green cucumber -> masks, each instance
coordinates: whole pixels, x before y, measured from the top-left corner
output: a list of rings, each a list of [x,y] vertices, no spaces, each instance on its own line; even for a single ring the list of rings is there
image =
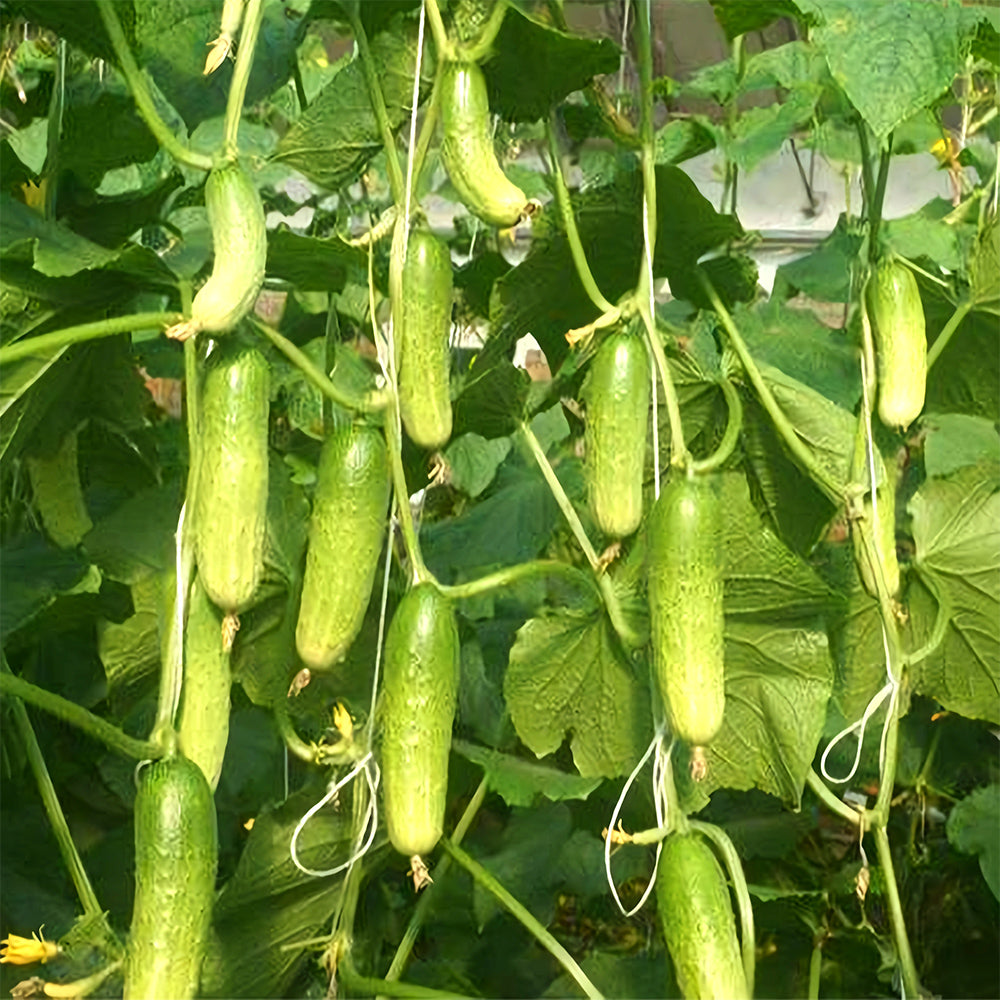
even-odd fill
[[[871,494],[866,495],[863,504],[863,516],[872,530],[874,544],[883,566],[886,584],[890,597],[896,597],[900,586],[900,573],[896,547],[895,502],[896,498],[895,466],[886,462],[886,479],[877,489],[879,521],[878,532],[874,532],[873,509]],[[865,590],[877,599],[876,573],[857,522],[851,522],[851,534],[856,564]]]
[[[131,927],[126,948],[124,968],[124,1000],[186,1000],[196,995],[206,935],[209,929],[214,898],[218,848],[215,805],[211,791],[199,766],[179,755],[153,762],[141,770],[134,808],[136,886]]]
[[[231,674],[229,653],[224,649],[221,617],[197,577],[192,584],[188,601],[184,641],[183,682],[178,727],[179,747],[184,756],[200,767],[213,791],[217,786],[222,767],[229,735]],[[174,574],[167,574],[169,585],[175,586]]]
[[[672,961],[677,981],[685,1000],[746,1000],[748,993],[732,907],[724,873],[710,848],[697,835],[673,833],[664,841],[659,860],[656,881],[657,903],[662,930]]]
[[[886,426],[905,431],[923,410],[925,396],[927,373],[927,346],[924,313],[917,283],[911,271],[898,261],[884,261],[877,266],[869,288],[869,302],[877,356],[878,378],[878,411],[880,419]]]
[[[600,529],[607,535],[618,538],[630,535],[639,525],[642,514],[642,491],[650,394],[651,390],[649,360],[645,345],[639,337],[615,332],[604,341],[593,360],[583,392],[586,403],[586,478],[591,508]]]
[[[201,582],[212,601],[228,614],[239,612],[249,605],[257,588],[263,567],[268,479],[269,366],[261,354],[252,347],[224,345],[210,357],[203,387],[199,460],[193,520],[196,559]]]
[[[384,814],[389,838],[396,850],[411,859],[418,889],[420,872],[427,870],[420,859],[434,848],[442,834],[447,795],[448,765],[459,678],[459,640],[454,612],[449,601],[429,583],[418,584],[405,595],[395,613],[386,638],[384,683],[382,698],[382,734],[381,759],[384,793]]]
[[[515,226],[528,211],[528,200],[522,190],[510,181],[500,168],[493,147],[490,112],[485,81],[481,69],[474,63],[453,62],[446,65],[442,81],[441,111],[443,132],[441,155],[450,180],[463,204],[486,223],[500,227]]]
[[[439,449],[449,440],[452,428],[452,414],[450,394],[450,354],[449,350],[452,304],[452,271],[450,255],[446,244],[427,230],[417,229],[409,234],[405,264],[402,270],[399,315],[394,334],[399,366],[399,404],[403,423],[410,438],[422,448]]]
[[[360,630],[371,595],[374,577],[385,537],[390,489],[388,454],[384,438],[377,428],[359,423],[338,428],[325,442],[321,453],[309,532],[308,548],[296,634],[296,646],[301,660],[312,669],[328,669],[345,655]]]
[[[715,488],[705,477],[680,477],[667,482],[653,507],[648,525],[648,591],[654,672],[673,732],[692,747],[694,776],[704,776],[704,751],[721,729],[724,707],[724,644],[723,581],[719,537],[721,513]]]

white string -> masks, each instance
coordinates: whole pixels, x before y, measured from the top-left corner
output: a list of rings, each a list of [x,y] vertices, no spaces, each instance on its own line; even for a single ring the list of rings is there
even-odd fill
[[[380,780],[380,771],[370,751],[343,778],[331,785],[325,795],[304,814],[297,825],[291,839],[290,850],[291,858],[297,869],[307,875],[317,877],[328,877],[350,868],[371,847],[377,828],[377,790]],[[342,788],[363,771],[369,791],[369,799],[365,814],[364,822],[355,843],[354,851],[348,860],[330,869],[324,870],[311,869],[301,863],[298,856],[297,843],[300,833],[306,824],[320,809],[337,796]]]
[[[631,4],[630,0],[625,0],[625,4],[623,17],[621,41],[621,52],[619,72],[619,78],[616,96],[616,112],[621,113],[621,95],[624,89],[624,79],[626,60],[628,22]]]

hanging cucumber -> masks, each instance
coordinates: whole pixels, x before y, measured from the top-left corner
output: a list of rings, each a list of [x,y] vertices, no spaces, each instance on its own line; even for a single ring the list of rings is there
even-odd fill
[[[449,343],[451,327],[452,295],[452,266],[447,245],[427,230],[417,229],[408,235],[406,260],[402,272],[398,322],[394,333],[399,365],[399,402],[402,420],[410,438],[424,449],[441,448],[450,438],[452,426]]]
[[[877,357],[878,379],[878,411],[880,419],[886,426],[905,431],[921,412],[924,404],[927,374],[927,349],[924,313],[917,284],[912,272],[900,263],[891,260],[880,263],[876,269],[869,287],[869,300]]]
[[[441,84],[442,88],[441,110],[443,133],[441,153],[448,175],[461,201],[471,212],[490,225],[508,227],[516,225],[528,211],[528,200],[522,191],[506,177],[499,165],[494,151],[486,86],[482,72],[476,64],[453,62],[446,66]]]
[[[327,438],[321,453],[310,527],[306,564],[296,632],[296,646],[302,661],[313,670],[328,669],[345,655],[360,629],[370,598],[374,578],[385,535],[387,509],[390,495],[388,455],[384,438],[377,428],[360,423],[339,428]]]
[[[209,358],[203,389],[199,467],[193,516],[194,548],[201,582],[212,601],[229,615],[243,610],[250,603],[262,574],[268,480],[269,366],[261,354],[253,347],[225,344]]]
[[[136,885],[133,913],[124,962],[124,1000],[186,1000],[196,995],[206,935],[209,929],[214,894],[217,859],[216,813],[212,793],[199,766],[179,755],[153,762],[141,770],[134,808]]]
[[[193,299],[191,320],[168,329],[167,335],[182,340],[202,331],[214,334],[224,334],[231,330],[252,310],[264,279],[267,253],[266,227],[262,203],[257,189],[237,161],[215,168],[209,175],[205,188],[205,200],[213,239],[214,261],[212,274]]]
[[[387,634],[385,649],[385,671],[382,701],[382,738],[381,757],[388,836],[395,849],[410,859],[417,890],[430,881],[423,857],[433,849],[442,835],[447,793],[448,766],[459,674],[459,639],[452,605],[430,583],[422,583],[410,590],[398,606]]]
[[[184,659],[183,682],[178,728],[179,747],[184,756],[200,767],[213,791],[217,786],[222,767],[229,735],[231,674],[229,654],[224,648],[221,616],[196,577],[192,585],[187,606],[187,618],[184,636]],[[174,574],[167,574],[168,585],[175,588]]]
[[[692,748],[692,776],[701,779],[705,774],[704,748],[714,739],[722,726],[724,706],[724,641],[723,582],[719,536],[721,511],[713,484],[705,477],[681,477],[668,481],[652,509],[648,529],[648,588],[654,672],[673,732]]]
[[[685,1000],[746,1000],[748,992],[736,931],[735,919],[724,874],[712,851],[698,835],[674,833],[664,841],[659,861],[656,882],[657,902],[662,931],[671,957],[677,981]]]
[[[872,500],[870,494],[865,497],[863,505],[863,517],[872,530],[875,547],[882,562],[886,585],[891,598],[898,594],[900,583],[900,574],[896,546],[895,505],[896,494],[895,467],[893,463],[885,463],[886,479],[877,489],[878,512],[879,518],[878,531],[875,531]],[[856,522],[851,522],[851,534],[856,564],[865,590],[872,596],[877,598],[876,571],[863,540],[860,528]]]
[[[641,338],[623,333],[614,333],[603,342],[592,362],[583,392],[586,403],[586,478],[591,507],[599,527],[607,535],[618,538],[630,535],[638,527],[642,513],[642,485],[650,394],[650,371],[647,350]]]

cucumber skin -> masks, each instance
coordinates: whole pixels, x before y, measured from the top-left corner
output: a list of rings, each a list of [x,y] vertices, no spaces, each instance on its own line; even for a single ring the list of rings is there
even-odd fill
[[[185,757],[199,765],[213,793],[217,786],[222,767],[229,735],[231,674],[229,654],[223,649],[221,616],[197,578],[193,581],[188,601],[185,635],[184,676],[178,726],[179,746]],[[172,573],[167,575],[168,586],[175,587],[175,579]]]
[[[384,812],[389,839],[397,851],[410,858],[430,853],[442,835],[447,795],[448,766],[459,676],[459,639],[453,608],[430,583],[411,588],[398,606],[387,634],[385,650],[385,670],[382,707],[382,742],[381,755],[384,790]]]
[[[889,596],[894,597],[899,593],[900,575],[896,546],[895,525],[895,484],[888,484],[878,488],[877,493],[879,508],[879,534],[873,533],[876,546],[882,557]],[[873,597],[878,598],[875,569],[870,561],[859,530],[852,523],[851,534],[856,562],[864,588]],[[873,508],[870,496],[866,496],[864,503],[864,516],[871,523],[873,515]]]
[[[485,79],[477,64],[454,62],[446,66],[442,83],[441,109],[443,136],[441,155],[449,177],[463,204],[487,224],[504,228],[516,225],[527,210],[528,200],[522,191],[506,177],[499,165],[494,151],[490,123],[490,114]]]
[[[672,961],[677,981],[685,1000],[746,1000],[748,992],[730,898],[724,874],[712,851],[698,835],[674,833],[663,842],[656,880],[657,901],[662,930]]]
[[[241,347],[210,361],[204,381],[199,448],[200,456],[194,512],[195,553],[202,584],[213,602],[228,614],[243,610],[251,601],[262,574],[268,482],[269,366],[261,354],[253,348]]]
[[[191,332],[203,331],[215,334],[227,333],[252,310],[264,279],[267,253],[266,223],[260,195],[253,183],[237,162],[213,169],[206,182],[205,201],[213,238],[214,258],[212,274],[196,295],[192,304]]]
[[[619,538],[632,534],[640,523],[643,505],[642,490],[650,393],[650,369],[646,347],[640,338],[617,332],[606,339],[593,359],[584,392],[586,403],[586,477],[591,508],[598,525],[606,535]]]
[[[925,319],[917,283],[911,271],[902,264],[884,261],[875,269],[869,299],[878,363],[878,411],[880,419],[886,426],[905,431],[921,412],[924,406],[927,374],[927,351]]]
[[[652,509],[648,529],[647,571],[654,671],[673,732],[692,747],[708,746],[721,728],[724,709],[724,639],[723,582],[719,536],[721,511],[712,483],[701,478],[677,478],[667,483]]]
[[[360,424],[339,428],[325,441],[320,457],[295,641],[300,658],[310,669],[325,670],[344,657],[360,630],[369,601],[386,530],[386,516],[390,493],[388,454],[384,438],[377,428]]]
[[[401,282],[400,324],[395,333],[399,367],[399,402],[402,420],[411,441],[426,449],[436,449],[448,442],[452,429],[452,413],[450,393],[450,338],[453,288],[451,258],[446,244],[427,230],[415,230],[409,234]]]
[[[180,755],[153,762],[141,771],[134,809],[136,885],[132,922],[126,949],[124,968],[124,1000],[187,1000],[197,993],[204,943],[210,927],[217,863],[217,822],[213,797],[200,767]]]

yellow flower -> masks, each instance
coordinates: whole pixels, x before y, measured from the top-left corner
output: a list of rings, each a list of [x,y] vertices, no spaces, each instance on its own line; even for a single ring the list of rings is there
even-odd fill
[[[44,963],[58,955],[60,949],[56,943],[45,940],[41,933],[41,929],[29,939],[13,934],[2,940],[2,950],[0,950],[0,963],[6,963],[18,965],[25,965],[38,962]]]

